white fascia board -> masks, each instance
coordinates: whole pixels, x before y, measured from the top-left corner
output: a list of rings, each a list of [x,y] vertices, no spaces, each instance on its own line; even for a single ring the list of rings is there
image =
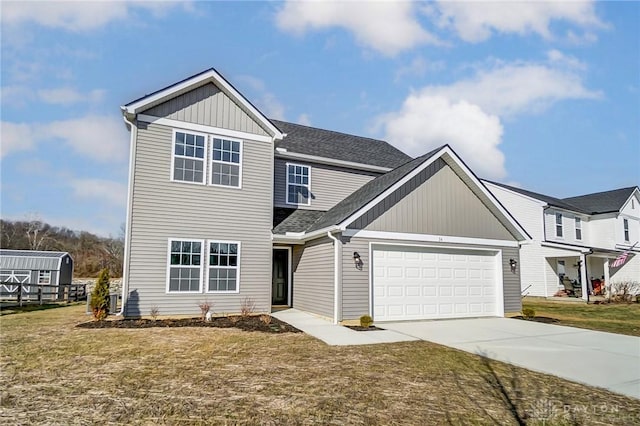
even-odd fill
[[[355,230],[349,229],[342,232],[344,236],[351,237],[355,237],[371,239],[398,240],[444,243],[467,245],[477,245],[503,247],[519,247],[518,241],[463,237],[423,234],[403,233],[379,231]]]
[[[285,135],[274,125],[240,93],[219,74],[214,69],[208,71],[195,76],[176,85],[171,86],[152,95],[143,98],[133,103],[121,107],[122,111],[126,113],[135,115],[142,109],[152,104],[162,103],[162,101],[178,94],[184,93],[194,88],[210,82],[221,88],[225,92],[231,95],[234,100],[240,103],[262,124],[269,129],[274,139],[282,139]]]
[[[544,242],[541,242],[541,246],[546,247],[557,248],[566,250],[571,251],[576,251],[582,253],[587,253],[591,252],[592,249],[588,248],[573,246],[564,244],[542,241]]]
[[[245,140],[249,140],[272,143],[272,139],[270,136],[258,135],[250,133],[227,129],[217,127],[185,122],[177,120],[143,114],[139,114],[137,118],[138,121],[167,126],[176,129],[181,129],[195,131],[203,133],[212,134]]]
[[[311,162],[336,166],[361,170],[385,173],[392,170],[391,168],[365,164],[317,156],[285,151],[281,151],[281,148],[276,148],[275,157],[277,158],[301,160],[305,160]]]
[[[532,202],[534,202],[542,207],[549,205],[545,202],[536,198],[531,197],[521,193],[504,187],[485,180],[481,179],[482,183],[487,186],[498,189],[499,190],[503,190]]]
[[[296,244],[302,244],[307,241],[317,238],[321,236],[325,236],[327,232],[331,232],[340,231],[338,227],[334,226],[330,226],[309,233],[303,232],[298,233],[288,232],[284,235],[280,234],[272,234],[272,241],[277,242],[288,242]]]

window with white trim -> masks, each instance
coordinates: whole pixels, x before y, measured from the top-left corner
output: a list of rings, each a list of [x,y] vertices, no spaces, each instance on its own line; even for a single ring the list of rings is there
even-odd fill
[[[38,273],[38,284],[40,284],[47,285],[51,283],[51,271],[49,270],[40,270]]]
[[[239,264],[240,255],[239,250],[240,243],[236,242],[209,241],[209,248],[208,271],[208,292],[238,292]]]
[[[205,183],[204,178],[206,143],[206,136],[182,131],[174,131],[173,156],[173,162],[172,179],[176,181],[181,181],[199,183]]]
[[[582,240],[582,233],[581,218],[577,217],[575,217],[575,236],[576,240]]]
[[[555,213],[555,220],[556,236],[559,237],[563,237],[563,217],[562,213]]]
[[[168,292],[201,292],[201,267],[204,245],[202,240],[169,240],[168,279]]]
[[[624,218],[623,221],[624,240],[626,242],[630,242],[629,227],[628,219]]]
[[[236,187],[240,187],[241,165],[241,142],[218,138],[213,138],[213,142],[211,168],[211,185],[218,185]]]
[[[301,165],[287,163],[287,204],[304,205],[310,205],[310,167]]]

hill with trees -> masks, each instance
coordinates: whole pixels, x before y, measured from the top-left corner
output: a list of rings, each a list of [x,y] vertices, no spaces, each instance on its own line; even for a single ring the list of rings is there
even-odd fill
[[[74,231],[64,227],[51,226],[39,220],[21,221],[10,221],[0,220],[0,248],[9,249],[63,251],[69,252],[74,260],[74,277],[96,277],[102,269],[108,268],[112,277],[122,277],[122,272],[124,249],[124,225],[121,230],[121,234],[116,238],[110,237],[106,238],[84,231]]]

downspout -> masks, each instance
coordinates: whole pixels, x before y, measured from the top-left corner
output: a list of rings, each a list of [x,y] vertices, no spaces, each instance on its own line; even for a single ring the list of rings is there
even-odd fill
[[[338,324],[339,320],[339,316],[338,312],[339,308],[339,290],[340,286],[339,277],[339,247],[340,241],[328,230],[327,235],[334,243],[334,316],[333,323]]]
[[[133,181],[134,175],[133,171],[135,162],[134,158],[136,150],[137,128],[135,124],[127,118],[125,110],[123,108],[123,120],[130,128],[130,142],[129,177],[127,196],[127,206],[124,251],[122,286],[121,307],[120,311],[115,316],[124,316],[124,312],[128,293],[128,278],[130,253],[131,225],[133,186]]]

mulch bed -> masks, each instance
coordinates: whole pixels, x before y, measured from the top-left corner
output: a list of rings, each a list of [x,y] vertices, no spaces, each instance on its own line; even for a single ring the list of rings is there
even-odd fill
[[[375,326],[364,327],[362,326],[344,326],[346,327],[356,331],[369,331],[384,330]]]
[[[559,321],[559,320],[554,318],[544,317],[538,317],[538,316],[531,318],[525,318],[522,316],[516,316],[512,318],[518,319],[537,322],[551,324],[560,322]]]
[[[199,318],[169,319],[125,319],[109,321],[92,321],[79,324],[76,327],[93,329],[108,328],[130,328],[134,329],[138,328],[167,327],[204,327],[227,328],[236,328],[245,331],[253,331],[271,333],[300,333],[300,330],[274,317],[270,317],[269,325],[262,321],[260,316],[250,316],[246,317],[238,316],[228,316],[226,317],[217,317],[208,322],[206,322]]]

